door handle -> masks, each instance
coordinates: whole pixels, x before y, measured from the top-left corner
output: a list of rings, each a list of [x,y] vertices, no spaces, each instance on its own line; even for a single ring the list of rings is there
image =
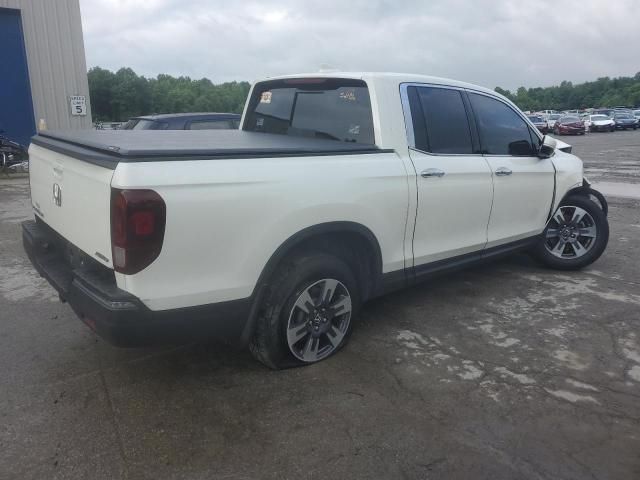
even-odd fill
[[[428,168],[430,169],[423,170],[421,173],[421,177],[426,178],[437,177],[441,177],[445,175],[445,172],[441,170],[434,168]]]
[[[512,170],[509,169],[505,167],[500,167],[495,171],[495,175],[498,176],[508,176],[512,174],[513,173]]]

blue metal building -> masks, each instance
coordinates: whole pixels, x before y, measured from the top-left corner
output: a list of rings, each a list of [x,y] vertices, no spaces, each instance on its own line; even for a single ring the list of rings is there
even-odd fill
[[[86,64],[80,12],[79,0],[0,0],[0,131],[10,138],[26,145],[37,128],[60,129],[74,129],[91,128],[91,119]]]

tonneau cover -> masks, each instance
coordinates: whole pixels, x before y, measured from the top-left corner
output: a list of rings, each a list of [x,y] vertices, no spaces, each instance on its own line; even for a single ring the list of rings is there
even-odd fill
[[[351,154],[364,153],[379,153],[383,151],[373,145],[353,143],[333,140],[235,130],[165,131],[151,131],[86,130],[82,131],[44,131],[33,137],[32,143],[69,156],[114,169],[118,162],[131,162],[194,159],[237,158],[290,156]]]

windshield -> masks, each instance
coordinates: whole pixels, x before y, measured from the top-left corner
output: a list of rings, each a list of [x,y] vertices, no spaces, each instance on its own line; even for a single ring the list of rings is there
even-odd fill
[[[551,114],[550,116],[549,114],[549,119],[552,120],[556,120],[560,118],[562,116],[558,114]]]
[[[569,117],[564,117],[559,121],[562,123],[573,123],[580,122],[580,119],[576,117],[571,116]]]
[[[621,119],[630,119],[631,117],[630,115],[626,114],[616,114],[615,117]]]
[[[545,121],[539,116],[528,116],[529,120],[533,123],[541,123]]]
[[[255,86],[242,130],[276,134],[330,139],[368,144],[374,144],[374,131],[370,98],[366,83],[360,80],[320,78],[301,78],[261,82]]]
[[[593,115],[590,117],[592,121],[596,121],[607,120],[610,118],[604,115]]]

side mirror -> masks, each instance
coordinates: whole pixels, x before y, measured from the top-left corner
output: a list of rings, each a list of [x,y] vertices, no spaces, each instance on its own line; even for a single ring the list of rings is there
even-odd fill
[[[538,156],[540,159],[544,159],[552,157],[555,153],[556,148],[557,144],[556,140],[546,134],[543,139],[538,152]]]

